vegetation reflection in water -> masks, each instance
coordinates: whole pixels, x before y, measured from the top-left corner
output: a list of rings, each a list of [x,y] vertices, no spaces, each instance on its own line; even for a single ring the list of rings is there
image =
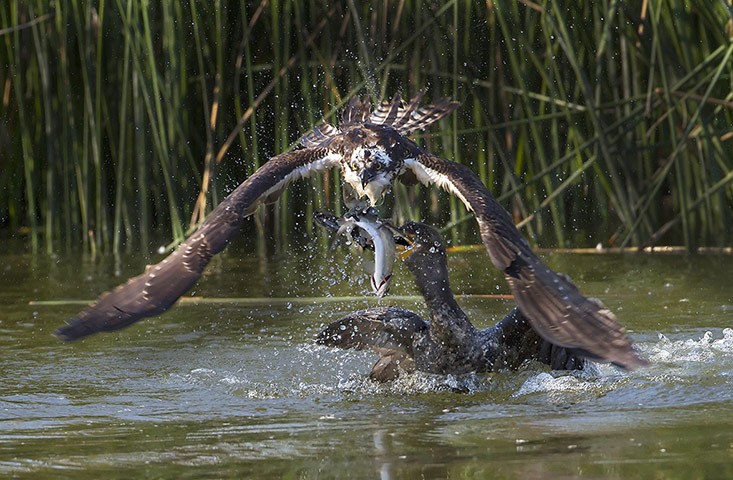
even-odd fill
[[[4,255],[0,349],[4,352],[0,378],[0,473],[10,476],[122,477],[189,478],[237,476],[325,478],[399,478],[464,476],[470,478],[545,478],[588,475],[600,478],[649,478],[730,477],[733,454],[733,397],[728,383],[733,372],[733,331],[729,330],[733,301],[727,285],[708,281],[725,276],[732,266],[732,257],[584,256],[558,254],[545,256],[551,267],[570,273],[588,294],[597,296],[615,310],[653,366],[630,374],[607,366],[579,374],[559,374],[534,366],[520,372],[461,378],[415,375],[387,385],[375,385],[365,378],[375,358],[368,353],[335,351],[315,346],[312,340],[321,327],[344,313],[377,303],[373,296],[349,302],[273,302],[273,306],[243,306],[232,303],[187,305],[123,331],[71,344],[60,343],[50,335],[59,322],[77,311],[79,306],[28,306],[28,300],[86,299],[141,267],[122,259],[117,278],[114,265],[71,258],[45,259],[37,257]],[[200,296],[289,297],[356,295],[369,290],[368,279],[348,252],[335,251],[332,263],[311,247],[268,262],[231,250],[193,293]],[[479,326],[493,323],[511,308],[511,301],[478,297],[488,293],[505,293],[501,277],[485,267],[485,253],[451,253],[451,276],[462,307]],[[415,294],[405,269],[397,268],[393,292]],[[422,301],[387,297],[381,303],[396,303],[423,313]],[[470,394],[454,393],[455,386],[470,387]]]

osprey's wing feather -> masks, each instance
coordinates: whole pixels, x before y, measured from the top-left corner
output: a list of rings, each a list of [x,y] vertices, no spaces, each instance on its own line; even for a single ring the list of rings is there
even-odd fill
[[[338,128],[328,123],[323,123],[304,136],[300,141],[301,146],[308,148],[325,148],[330,144],[334,137],[341,133]]]
[[[388,125],[393,126],[401,113],[405,110],[402,104],[401,96],[398,93],[391,101],[383,100],[379,106],[369,115],[368,122],[377,125]]]
[[[159,314],[167,310],[187,291],[194,285],[213,256],[225,248],[231,238],[239,229],[245,217],[254,212],[258,205],[273,200],[293,180],[339,165],[340,156],[328,153],[325,149],[301,149],[274,157],[241,184],[217,206],[196,231],[172,253],[157,264],[148,267],[145,272],[111,291],[104,294],[92,305],[70,320],[55,333],[58,337],[68,342],[97,332],[116,330],[127,326],[143,318]]]
[[[344,109],[339,126],[343,128],[351,125],[362,124],[366,121],[370,114],[371,110],[371,103],[368,98],[362,99],[354,95],[349,101]]]
[[[384,100],[369,116],[367,122],[379,125],[389,125],[398,131],[401,135],[406,136],[417,130],[423,130],[456,110],[460,104],[449,99],[444,99],[430,105],[419,106],[425,92],[421,91],[407,103],[403,102],[399,94],[390,101]]]
[[[407,159],[405,164],[423,184],[435,184],[459,198],[475,216],[478,222],[481,236],[493,264],[502,271],[522,312],[528,319],[533,328],[545,339],[559,346],[573,349],[591,358],[613,363],[627,369],[632,369],[649,364],[633,350],[631,341],[612,313],[598,301],[585,297],[567,277],[557,274],[542,263],[516,228],[507,212],[492,196],[477,176],[466,166],[424,153],[413,159]]]
[[[497,353],[494,363],[494,370],[505,368],[517,369],[526,361],[531,359],[548,365],[554,370],[579,370],[584,368],[585,361],[582,355],[573,350],[558,346],[541,337],[528,321],[519,308],[515,308],[494,326],[481,332],[481,334],[488,337],[498,344]]]

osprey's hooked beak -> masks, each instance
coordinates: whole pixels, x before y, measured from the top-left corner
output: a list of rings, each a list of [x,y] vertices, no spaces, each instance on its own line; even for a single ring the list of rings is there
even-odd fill
[[[366,188],[369,183],[374,179],[376,175],[376,171],[372,169],[366,168],[368,169],[364,169],[360,174],[359,172],[359,178],[361,182],[362,188]]]
[[[358,174],[361,185],[363,194],[366,195],[369,199],[371,206],[376,206],[381,199],[385,191],[390,187],[391,183],[386,174],[379,169],[372,168],[368,168]]]

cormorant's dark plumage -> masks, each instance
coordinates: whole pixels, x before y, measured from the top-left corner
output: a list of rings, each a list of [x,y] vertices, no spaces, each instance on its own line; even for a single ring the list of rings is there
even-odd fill
[[[446,253],[439,233],[425,224],[411,223],[402,227],[402,231],[414,242],[411,253],[406,262],[425,301],[431,316],[427,322],[414,313],[399,307],[381,307],[362,310],[348,315],[332,323],[319,334],[317,340],[319,344],[347,349],[373,349],[381,356],[369,375],[376,381],[388,381],[394,379],[401,370],[409,372],[414,370],[442,374],[462,374],[470,372],[487,372],[502,369],[516,369],[530,359],[550,365],[554,369],[582,369],[585,363],[583,359],[567,348],[559,347],[544,339],[531,327],[518,308],[513,309],[504,319],[494,326],[483,330],[477,329],[456,302],[449,284]],[[607,336],[597,341],[609,340]]]

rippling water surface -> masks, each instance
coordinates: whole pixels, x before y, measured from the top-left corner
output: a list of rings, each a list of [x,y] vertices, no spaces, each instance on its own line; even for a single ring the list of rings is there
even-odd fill
[[[605,365],[581,374],[552,372],[534,364],[519,372],[456,378],[415,374],[389,385],[376,385],[365,379],[375,358],[370,353],[335,351],[313,345],[313,338],[323,325],[354,309],[377,305],[375,298],[362,296],[370,285],[351,254],[295,248],[292,255],[264,260],[233,249],[217,259],[193,294],[220,302],[184,304],[120,332],[100,335],[66,345],[51,336],[54,329],[81,309],[81,305],[28,304],[52,300],[88,300],[143,270],[143,260],[132,255],[118,261],[77,257],[40,258],[27,255],[0,254],[0,477],[55,478],[442,478],[733,478],[733,289],[730,285],[732,257],[545,255],[552,268],[569,273],[585,293],[599,297],[615,311],[653,366],[630,374]],[[502,278],[493,271],[484,252],[450,254],[452,281],[469,316],[481,327],[496,321],[512,308],[509,301],[478,296],[508,292]],[[397,268],[393,294],[415,295],[407,270]],[[386,297],[381,304],[397,304],[425,313],[420,299]],[[312,301],[307,296],[347,296],[353,299]],[[273,298],[259,303],[232,298]]]

